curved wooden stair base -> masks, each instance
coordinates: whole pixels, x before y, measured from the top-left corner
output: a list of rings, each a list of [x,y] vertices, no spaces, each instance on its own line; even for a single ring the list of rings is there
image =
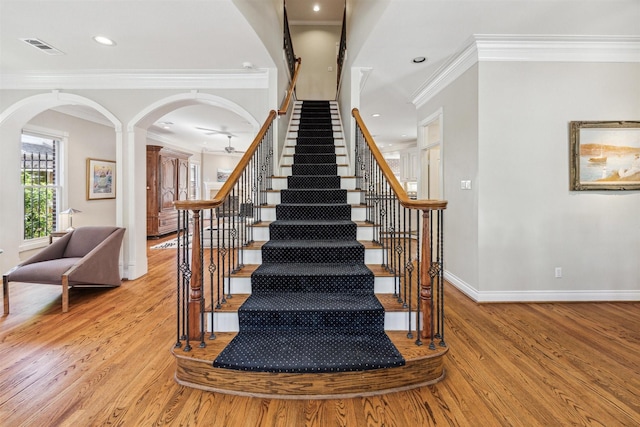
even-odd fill
[[[415,345],[415,339],[406,338],[406,332],[386,331],[390,338],[406,360],[406,366],[355,372],[323,373],[275,373],[240,371],[212,367],[213,361],[236,333],[218,333],[215,340],[207,340],[205,348],[197,348],[197,343],[192,343],[194,349],[185,353],[182,348],[173,348],[172,352],[176,359],[177,364],[175,378],[179,384],[193,388],[215,392],[252,397],[290,399],[327,399],[357,397],[390,393],[435,384],[445,377],[443,359],[449,348],[437,346],[435,350],[430,350],[427,342],[420,346]]]

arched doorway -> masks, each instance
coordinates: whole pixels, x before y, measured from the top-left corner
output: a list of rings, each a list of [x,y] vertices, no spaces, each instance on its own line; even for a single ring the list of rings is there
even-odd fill
[[[146,148],[149,138],[149,129],[156,123],[169,113],[189,106],[200,105],[232,112],[243,118],[252,126],[256,133],[260,126],[259,122],[244,108],[232,101],[215,95],[196,92],[190,92],[175,95],[161,99],[151,104],[142,110],[131,119],[127,126],[127,131],[124,139],[125,143],[122,150],[123,162],[128,183],[125,193],[125,215],[124,222],[128,224],[130,255],[129,278],[137,278],[146,273],[148,269],[147,263],[146,204],[147,191],[146,184],[146,168],[141,166],[146,165]],[[201,146],[196,149],[201,151]]]
[[[4,253],[0,261],[0,267],[5,272],[20,261],[20,247],[23,240],[22,231],[22,219],[16,214],[17,208],[22,202],[22,195],[20,179],[20,166],[17,160],[20,156],[22,132],[33,118],[49,110],[66,106],[74,106],[96,111],[115,132],[114,146],[119,147],[122,143],[122,126],[120,121],[106,108],[92,100],[78,95],[53,91],[53,92],[35,95],[21,100],[12,105],[0,114],[0,138],[3,154],[0,158],[0,168],[2,172],[2,183],[1,187],[3,203],[0,207],[0,220],[3,225],[0,229],[0,240],[3,244]],[[117,225],[121,225],[120,218],[116,215]],[[116,213],[118,209],[119,202],[116,198]],[[84,169],[84,162],[81,166],[72,165]],[[84,194],[84,183],[80,183],[83,189],[82,194]]]

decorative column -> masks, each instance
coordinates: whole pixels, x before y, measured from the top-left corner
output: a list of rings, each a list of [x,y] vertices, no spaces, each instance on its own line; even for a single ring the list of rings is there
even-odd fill
[[[191,242],[191,265],[190,292],[188,306],[189,317],[188,321],[189,339],[200,339],[203,332],[203,325],[201,325],[202,304],[203,300],[202,289],[201,285],[202,281],[202,267],[200,225],[200,210],[193,210],[193,228]]]
[[[430,230],[431,226],[430,215],[430,210],[423,210],[422,242],[421,247],[422,256],[420,270],[420,309],[423,319],[423,327],[420,335],[422,339],[429,339],[430,342],[433,338],[432,305],[432,282],[430,273],[432,260],[431,247],[431,234]]]

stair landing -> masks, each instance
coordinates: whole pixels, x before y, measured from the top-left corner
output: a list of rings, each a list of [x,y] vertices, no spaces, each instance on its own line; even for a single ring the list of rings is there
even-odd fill
[[[419,346],[415,344],[415,338],[407,338],[407,332],[387,331],[389,337],[406,361],[405,366],[364,371],[328,373],[283,373],[240,371],[212,367],[213,361],[237,333],[217,333],[215,340],[206,340],[206,348],[198,348],[196,344],[188,353],[179,348],[173,348],[172,352],[176,359],[176,380],[179,384],[190,387],[215,392],[253,397],[291,399],[328,399],[358,397],[382,394],[427,386],[438,382],[444,378],[445,372],[443,361],[448,348],[436,346],[436,350],[430,350],[428,341]]]

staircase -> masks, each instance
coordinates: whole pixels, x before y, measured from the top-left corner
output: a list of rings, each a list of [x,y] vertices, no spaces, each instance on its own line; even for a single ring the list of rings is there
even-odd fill
[[[352,207],[348,178],[343,176],[345,155],[337,106],[327,101],[305,101],[297,106],[290,131],[294,137],[289,141],[284,168],[291,171],[286,178],[274,178],[274,206],[265,210],[262,227],[254,227],[256,240],[269,240],[244,249],[246,266],[235,274],[233,288],[236,293],[246,291],[247,295],[235,295],[226,306],[214,313],[210,323],[216,325],[216,340],[208,342],[206,348],[194,349],[188,356],[174,350],[178,363],[176,378],[182,384],[217,391],[274,397],[329,397],[373,394],[434,383],[443,377],[442,357],[447,348],[435,350],[416,346],[414,340],[408,339],[406,321],[393,318],[406,319],[406,310],[392,300],[393,285],[385,284],[384,270],[380,268],[381,250],[358,240],[371,240],[356,208]],[[385,312],[381,299],[393,307],[393,313]],[[381,291],[388,291],[388,298],[375,297]]]
[[[374,294],[374,276],[364,263],[364,246],[357,241],[357,226],[351,219],[351,207],[347,202],[347,191],[340,188],[341,182],[338,174],[329,101],[305,101],[302,105],[292,172],[288,179],[288,188],[281,190],[281,202],[276,208],[276,220],[269,225],[270,240],[262,246],[262,265],[255,270],[251,278],[252,294],[239,309],[239,333],[213,362],[213,367],[266,372],[332,372],[359,371],[404,365],[404,360],[384,332],[384,309]]]

